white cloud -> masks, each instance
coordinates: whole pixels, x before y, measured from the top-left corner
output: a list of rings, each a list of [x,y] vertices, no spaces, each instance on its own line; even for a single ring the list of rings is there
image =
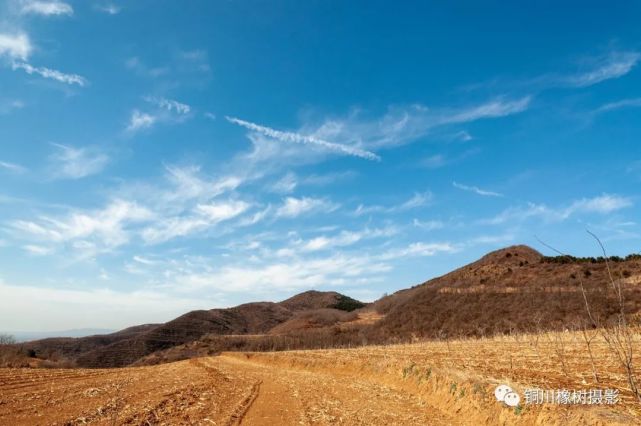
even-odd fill
[[[587,87],[607,80],[621,77],[629,73],[636,65],[641,58],[640,52],[612,52],[608,54],[591,61],[591,69],[581,73],[566,78],[565,80],[568,85],[576,87]]]
[[[173,100],[164,98],[150,97],[144,97],[146,101],[155,105],[162,109],[179,114],[187,114],[191,111],[191,107],[189,105]]]
[[[283,194],[287,194],[293,192],[298,185],[298,181],[296,176],[293,172],[288,172],[288,173],[272,185],[271,186],[271,190],[277,193]]]
[[[133,260],[138,263],[140,263],[148,266],[155,265],[159,262],[145,258],[141,256],[133,256]]]
[[[4,34],[0,33],[0,57],[5,56],[13,60],[27,60],[33,48],[27,34],[22,33],[16,34]]]
[[[360,111],[353,113],[345,119],[331,119],[326,121],[310,133],[316,138],[329,139],[346,143],[356,144],[372,149],[397,146],[412,142],[427,135],[435,128],[471,122],[483,119],[499,118],[517,114],[527,110],[531,102],[531,96],[526,96],[515,99],[496,98],[480,104],[455,108],[429,108],[422,105],[413,105],[409,107],[393,107],[383,116],[374,120],[360,119]]]
[[[177,101],[164,98],[152,97],[144,97],[145,101],[154,105],[157,108],[152,112],[143,112],[135,108],[131,114],[129,123],[126,130],[132,133],[144,129],[148,129],[159,123],[179,123],[183,122],[190,117],[191,107],[188,105]]]
[[[209,222],[205,218],[196,216],[189,216],[187,217],[173,217],[162,220],[150,227],[145,228],[141,234],[144,240],[149,244],[157,244],[165,242],[178,237],[182,237],[205,229],[209,226]]]
[[[324,199],[313,198],[309,197],[298,198],[292,197],[287,197],[281,206],[277,209],[276,214],[277,217],[294,218],[303,214],[319,212],[330,212],[336,210],[339,206]]]
[[[129,124],[127,127],[127,131],[134,132],[140,130],[149,128],[153,126],[157,120],[157,117],[154,116],[147,113],[140,112],[139,110],[134,110],[131,115]]]
[[[579,214],[593,213],[600,214],[608,214],[621,209],[632,206],[632,202],[629,198],[613,195],[604,194],[593,198],[585,198],[572,202],[568,207],[555,208],[551,208],[543,204],[528,203],[526,207],[510,207],[491,219],[483,221],[481,223],[496,224],[500,224],[515,220],[521,221],[533,217],[538,217],[546,221],[553,222],[559,222],[567,219],[574,215]]]
[[[109,161],[109,157],[103,153],[95,152],[88,148],[75,148],[68,146],[54,143],[52,145],[59,149],[59,152],[50,157],[54,168],[53,175],[59,178],[78,179],[100,173]]]
[[[233,175],[223,176],[218,179],[211,179],[201,176],[201,167],[192,165],[183,167],[173,166],[165,166],[167,173],[167,178],[173,187],[161,197],[163,202],[170,202],[183,201],[195,199],[204,200],[212,198],[239,187],[244,181],[242,177]]]
[[[47,255],[52,253],[53,251],[52,249],[47,247],[36,245],[24,245],[23,248],[24,250],[33,255],[42,256]]]
[[[238,226],[249,226],[254,225],[260,222],[266,218],[272,211],[272,206],[268,205],[267,207],[260,211],[256,212],[251,216],[244,219],[239,222]]]
[[[319,185],[319,186],[332,184],[340,181],[350,179],[358,175],[356,172],[349,170],[341,172],[333,172],[319,175],[315,174],[310,175],[302,179],[302,184],[311,185]]]
[[[625,99],[618,101],[605,104],[594,111],[597,113],[602,113],[624,108],[635,107],[641,107],[641,98],[631,98],[629,99]]]
[[[111,3],[108,4],[96,6],[96,9],[102,12],[106,13],[110,15],[116,15],[120,13],[122,9],[121,8],[121,7]]]
[[[390,266],[382,262],[374,260],[366,256],[348,256],[337,254],[330,257],[306,259],[289,259],[285,262],[251,265],[229,265],[218,268],[207,268],[201,271],[190,271],[186,273],[182,268],[169,274],[168,281],[173,288],[189,291],[206,288],[211,288],[227,292],[242,292],[251,291],[255,294],[268,293],[281,290],[294,290],[314,288],[336,285],[343,285],[347,282],[353,284],[373,282],[379,279],[380,274],[390,270]]]
[[[229,220],[240,215],[250,208],[250,204],[243,201],[229,200],[231,201],[220,201],[197,205],[193,212],[183,216],[178,216],[161,219],[151,226],[146,228],[142,231],[142,236],[145,241],[150,244],[158,244],[179,237],[183,237],[197,232],[201,232],[221,222]]]
[[[213,224],[233,218],[243,213],[250,207],[249,203],[242,201],[231,201],[227,202],[216,202],[208,204],[201,204],[197,206],[197,211],[207,218],[209,222]]]
[[[26,168],[20,165],[13,163],[8,162],[0,161],[0,168],[10,171],[10,172],[20,174],[26,172],[27,170]]]
[[[63,218],[55,218],[43,216],[37,221],[20,220],[14,221],[11,225],[14,230],[20,232],[26,237],[50,243],[60,243],[70,242],[81,243],[75,248],[86,249],[88,244],[100,244],[96,249],[108,249],[120,246],[128,242],[130,238],[128,227],[132,223],[148,221],[154,216],[149,210],[134,203],[120,200],[115,200],[101,210],[87,211],[72,210],[68,216]]]
[[[434,169],[442,167],[446,165],[448,161],[447,160],[445,156],[441,154],[437,154],[424,158],[421,162],[422,165],[428,168]]]
[[[463,130],[458,132],[454,135],[454,138],[466,142],[472,140],[473,138],[468,132]]]
[[[5,114],[7,114],[15,110],[23,109],[25,105],[23,101],[15,99],[16,100],[0,100],[0,115]]]
[[[21,13],[26,14],[35,14],[47,16],[73,15],[73,9],[70,4],[59,1],[49,1],[27,0],[23,0],[22,3]]]
[[[484,196],[499,197],[503,197],[503,194],[496,192],[480,189],[479,187],[475,186],[470,186],[454,182],[452,183],[454,187],[465,191],[472,192],[479,195]]]
[[[356,147],[329,142],[313,136],[308,136],[292,132],[286,132],[280,131],[236,118],[230,117],[225,118],[230,122],[236,124],[274,139],[284,142],[290,142],[304,144],[309,144],[321,147],[327,150],[370,160],[380,161],[380,157],[372,152],[366,151]]]
[[[206,176],[197,165],[179,166],[165,165],[166,181],[158,185],[151,185],[128,183],[114,193],[117,197],[137,200],[155,213],[155,218],[138,231],[147,244],[158,244],[176,238],[194,234],[212,227],[222,220],[241,214],[251,206],[248,202],[232,200],[220,201],[215,198],[236,189],[245,182],[243,176],[225,175],[217,177]],[[250,218],[242,218],[232,226],[249,225]],[[262,220],[262,216],[255,219]]]
[[[125,67],[141,75],[150,77],[155,78],[168,74],[170,72],[170,68],[165,66],[161,67],[155,67],[151,68],[147,66],[137,57],[131,57],[125,61]]]
[[[432,256],[441,253],[452,253],[457,251],[460,249],[450,243],[430,243],[416,242],[408,245],[407,247],[398,249],[391,249],[378,257],[382,260],[389,260],[414,256]]]
[[[416,193],[409,199],[401,204],[394,206],[381,206],[379,205],[365,206],[361,204],[357,207],[353,214],[357,216],[375,213],[395,213],[409,210],[424,206],[430,203],[434,195],[429,191],[422,193]]]
[[[44,78],[50,79],[70,85],[76,84],[82,87],[86,86],[89,82],[83,77],[76,74],[66,74],[59,71],[43,67],[34,67],[28,63],[20,62],[14,62],[12,65],[13,70],[21,69],[30,75],[35,74],[42,76]]]
[[[570,214],[576,212],[593,212],[603,214],[611,213],[611,212],[632,206],[632,202],[629,198],[605,194],[600,196],[588,199],[584,198],[573,203],[567,210]]]
[[[338,234],[334,236],[321,236],[313,238],[307,241],[298,241],[296,245],[306,252],[310,252],[322,250],[330,250],[339,247],[346,247],[357,243],[365,239],[372,238],[389,237],[393,235],[397,232],[395,228],[389,228],[385,229],[366,229],[362,231],[342,231]]]
[[[515,237],[512,233],[508,233],[500,235],[483,235],[472,238],[465,243],[467,246],[480,245],[495,245],[499,244],[503,245],[514,241]]]
[[[442,124],[461,123],[476,121],[480,119],[503,117],[511,115],[525,111],[528,107],[531,101],[531,97],[526,96],[519,99],[506,101],[502,99],[494,100],[478,106],[450,114],[441,118]]]
[[[429,203],[432,199],[432,193],[428,191],[424,193],[415,193],[414,196],[399,206],[398,210],[402,211],[412,209],[423,206]]]
[[[435,230],[444,228],[444,223],[440,221],[435,220],[425,221],[421,221],[415,218],[413,221],[413,225],[416,227],[420,228],[427,231]]]

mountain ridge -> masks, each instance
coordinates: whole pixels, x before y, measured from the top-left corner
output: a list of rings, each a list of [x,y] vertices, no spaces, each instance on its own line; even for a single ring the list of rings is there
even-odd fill
[[[547,257],[527,246],[519,245],[493,251],[475,261],[415,286],[395,292],[370,304],[365,304],[336,292],[306,291],[279,302],[252,302],[229,308],[191,311],[163,324],[135,326],[111,334],[79,338],[43,339],[24,346],[38,357],[50,360],[67,359],[74,365],[86,367],[118,367],[134,364],[156,363],[230,350],[272,350],[351,346],[355,345],[409,341],[417,338],[436,339],[455,337],[479,337],[497,334],[588,327],[584,299],[590,303],[593,314],[606,322],[618,312],[615,295],[609,283],[608,266],[616,281],[622,284],[626,298],[625,311],[638,316],[641,311],[641,256],[613,257],[608,265],[603,258]]]

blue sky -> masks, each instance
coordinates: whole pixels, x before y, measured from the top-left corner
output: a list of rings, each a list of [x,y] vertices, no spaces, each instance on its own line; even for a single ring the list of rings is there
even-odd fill
[[[0,5],[0,329],[40,331],[92,327],[114,328],[168,319],[192,309],[222,307],[258,300],[279,300],[306,289],[336,290],[366,301],[415,284],[476,259],[490,250],[521,242],[546,252],[535,237],[577,256],[600,254],[585,229],[600,235],[612,255],[639,251],[639,185],[641,181],[641,32],[639,3],[547,2],[526,5],[509,2],[437,2],[243,1],[53,1],[7,0]]]

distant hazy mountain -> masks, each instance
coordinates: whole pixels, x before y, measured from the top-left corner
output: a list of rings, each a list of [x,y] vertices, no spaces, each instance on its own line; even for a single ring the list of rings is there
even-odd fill
[[[16,332],[6,332],[6,333],[14,336],[18,342],[23,342],[54,337],[83,337],[100,334],[106,334],[111,333],[115,330],[108,329],[92,328],[85,328],[81,329],[76,329],[60,331],[42,332],[35,331],[33,332],[24,332],[20,331]]]

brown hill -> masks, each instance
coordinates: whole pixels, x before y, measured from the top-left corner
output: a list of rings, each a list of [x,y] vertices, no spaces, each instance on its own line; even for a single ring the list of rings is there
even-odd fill
[[[336,309],[324,308],[326,309],[316,309],[299,312],[290,319],[283,323],[276,326],[269,331],[269,334],[275,335],[291,333],[291,332],[311,329],[315,329],[332,326],[338,324],[356,320],[359,316],[354,312],[348,312]]]
[[[363,307],[363,303],[335,292],[308,291],[279,303],[266,302],[250,303],[230,308],[192,311],[164,324],[132,327],[112,334],[92,336],[81,338],[55,338],[36,341],[23,345],[29,350],[33,350],[37,356],[49,359],[67,359],[82,367],[115,367],[126,366],[151,353],[194,341],[206,335],[244,335],[265,334],[303,312],[326,309],[337,309],[341,312]]]
[[[284,301],[280,302],[280,305],[292,311],[299,311],[319,309],[330,308],[349,312],[366,306],[363,303],[349,297],[336,292],[323,292],[311,290],[292,297]]]
[[[615,292],[610,284],[606,264],[603,258],[546,257],[526,246],[514,246],[493,252],[471,264],[407,290],[403,290],[376,302],[374,308],[387,315],[372,328],[373,335],[380,339],[416,337],[475,336],[526,331],[572,329],[589,326],[581,285],[582,283],[594,315],[606,321],[618,312]],[[613,277],[623,287],[626,300],[626,311],[631,314],[641,312],[641,256],[631,255],[626,260],[614,257],[609,262]]]

